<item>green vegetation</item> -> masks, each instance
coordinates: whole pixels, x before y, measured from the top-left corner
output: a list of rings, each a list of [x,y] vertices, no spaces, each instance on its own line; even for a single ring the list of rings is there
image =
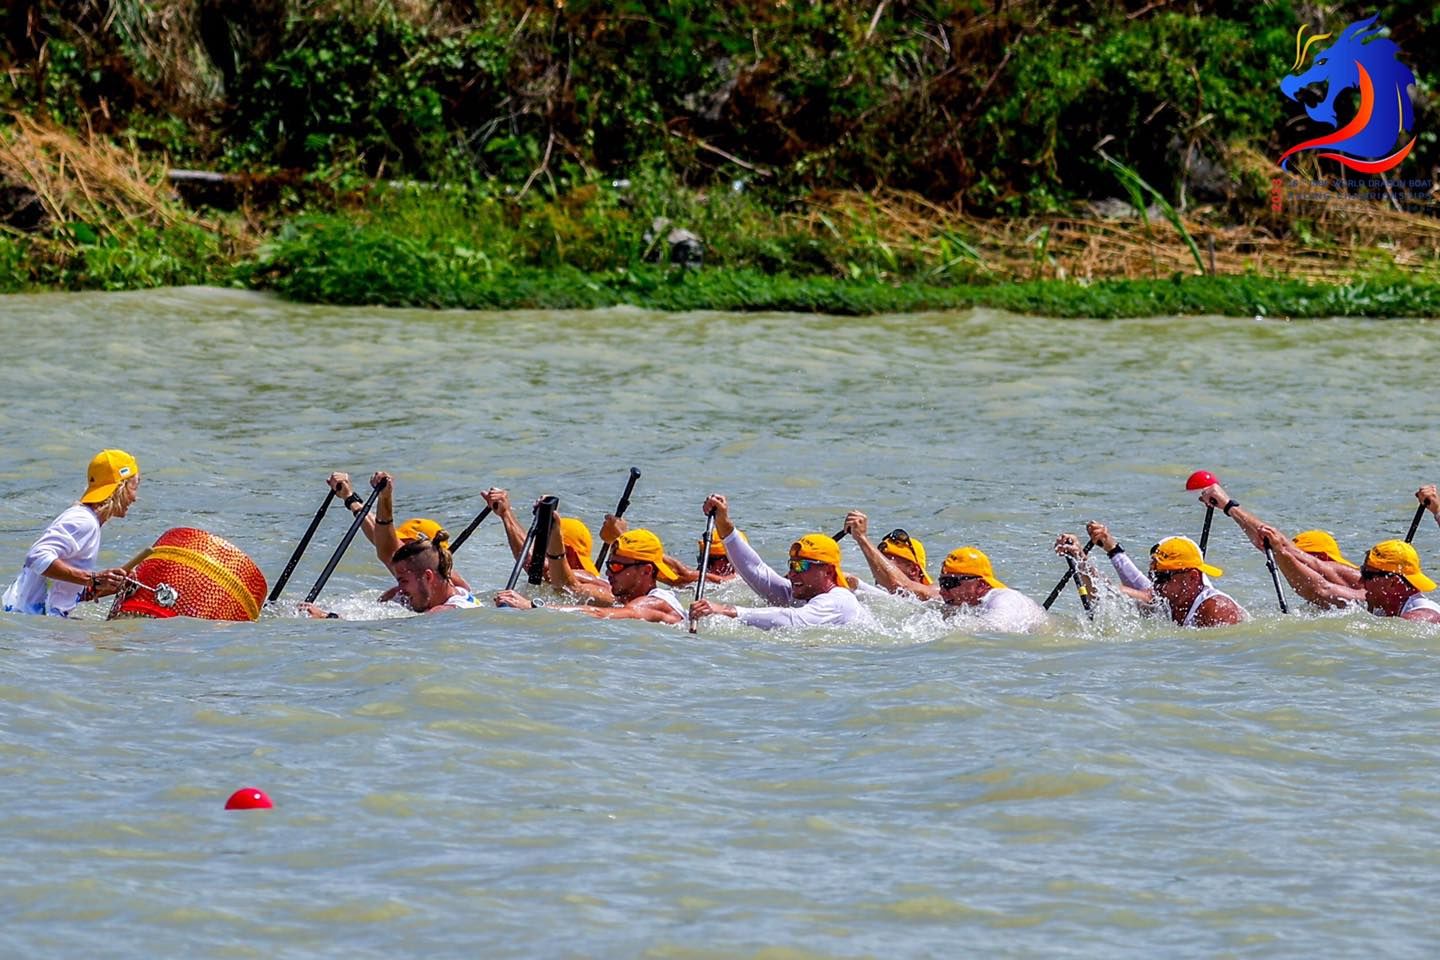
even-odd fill
[[[592,308],[628,304],[658,309],[783,310],[843,314],[950,309],[981,306],[1058,316],[1137,316],[1165,313],[1307,317],[1349,315],[1400,316],[1433,315],[1440,311],[1440,276],[1397,272],[1340,286],[1247,274],[1207,278],[1175,271],[1168,280],[1111,279],[1085,284],[1049,279],[1014,282],[1015,266],[996,271],[963,236],[920,236],[908,242],[892,237],[895,211],[878,205],[767,220],[763,207],[741,194],[727,192],[703,202],[663,184],[652,195],[633,185],[626,191],[587,189],[567,203],[534,202],[521,212],[504,199],[467,193],[409,189],[374,193],[361,210],[303,218],[290,223],[239,272],[241,281],[303,301],[445,308]],[[722,265],[698,270],[652,261],[657,243],[644,243],[642,230],[658,215],[672,215],[715,238],[726,257]]]
[[[940,286],[912,282],[897,285],[822,277],[790,277],[747,269],[690,273],[650,266],[599,273],[521,268],[486,274],[474,273],[464,258],[423,257],[415,250],[374,258],[375,247],[339,251],[296,242],[279,253],[269,266],[281,267],[274,288],[293,299],[332,303],[479,309],[590,309],[630,304],[658,310],[785,311],[839,315],[912,312],[982,307],[1063,318],[1105,318],[1180,315],[1264,316],[1291,319],[1347,316],[1404,317],[1440,315],[1440,284],[1401,276],[1346,285],[1312,285],[1302,281],[1255,277],[1187,277],[1177,274],[1169,280],[1107,280],[1088,285],[1056,280]],[[413,283],[392,283],[384,268],[397,269]]]
[[[983,304],[1067,315],[1161,312],[1433,314],[1440,250],[1434,200],[1400,193],[1432,215],[1402,215],[1380,201],[1270,204],[1273,157],[1315,128],[1277,90],[1295,57],[1295,31],[1309,7],[1204,1],[1185,6],[923,0],[570,0],[538,4],[521,0],[197,0],[17,0],[0,9],[8,83],[0,88],[0,148],[0,290],[122,288],[187,283],[241,283],[322,302],[486,306],[595,306],[626,302],[656,307],[865,311]],[[1440,12],[1415,0],[1378,8],[1421,83],[1410,177],[1440,166],[1439,63],[1419,53],[1440,48]],[[670,267],[667,232],[678,227],[704,243],[703,269]],[[182,166],[233,175],[174,197],[163,170]],[[1309,24],[1335,30],[1373,11],[1349,4]],[[1130,200],[1114,220],[1090,214],[1091,203]],[[1300,178],[1334,174],[1303,157]]]

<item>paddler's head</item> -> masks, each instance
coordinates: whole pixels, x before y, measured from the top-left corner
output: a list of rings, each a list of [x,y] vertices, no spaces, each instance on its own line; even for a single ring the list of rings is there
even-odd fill
[[[562,516],[559,523],[561,538],[568,566],[572,569],[581,569],[594,576],[601,576],[591,557],[593,542],[591,533],[586,524],[582,521],[572,517]]]
[[[1316,529],[1303,532],[1295,535],[1292,542],[1302,551],[1323,560],[1334,562],[1356,569],[1357,565],[1345,558],[1334,536],[1328,532]]]
[[[881,552],[891,559],[908,578],[928,585],[933,582],[926,571],[926,556],[924,547],[920,539],[910,536],[904,529],[896,528],[884,536],[877,547]]]
[[[446,602],[451,597],[453,584],[450,578],[453,561],[448,546],[448,534],[441,530],[439,539],[434,541],[421,537],[404,544],[392,556],[391,564],[398,586],[409,602],[412,610],[423,613],[432,607]]]
[[[975,606],[993,589],[1002,589],[1006,585],[995,577],[990,559],[985,553],[973,546],[964,546],[951,551],[944,560],[938,582],[941,598],[949,606]]]
[[[657,579],[672,581],[676,579],[675,572],[665,563],[663,544],[657,535],[645,528],[626,531],[614,543],[606,564],[606,574],[615,598],[623,603],[648,593],[655,588]]]
[[[786,576],[792,587],[792,594],[795,599],[803,602],[828,592],[838,586],[846,586],[845,576],[841,567],[841,554],[839,544],[829,536],[818,532],[804,536],[790,545],[788,569]]]
[[[723,540],[712,531],[709,547],[708,571],[722,575],[729,575],[735,571],[727,552]],[[697,569],[701,564],[705,549],[705,544],[703,540],[697,540]],[[743,540],[748,543],[748,538],[741,530],[734,531]]]
[[[1179,606],[1191,602],[1204,587],[1204,576],[1219,577],[1223,575],[1223,569],[1205,562],[1198,544],[1184,536],[1171,536],[1151,547],[1149,574],[1155,592],[1171,604],[1172,612]]]
[[[396,526],[395,533],[402,545],[422,538],[434,541],[440,540],[445,532],[439,523],[431,519],[425,518],[412,518]],[[448,540],[448,534],[442,538]]]
[[[93,508],[102,520],[125,516],[138,497],[140,473],[137,461],[127,452],[117,449],[107,449],[99,452],[91,461],[87,470],[87,487],[79,502]]]
[[[1417,592],[1425,592],[1435,589],[1436,583],[1422,571],[1418,554],[1411,544],[1401,540],[1389,540],[1377,544],[1368,551],[1361,567],[1362,586],[1365,592],[1367,606],[1371,611],[1396,616],[1405,602]]]

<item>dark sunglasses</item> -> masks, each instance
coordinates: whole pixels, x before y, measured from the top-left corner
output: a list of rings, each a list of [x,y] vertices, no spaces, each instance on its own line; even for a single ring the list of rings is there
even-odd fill
[[[896,528],[885,535],[882,539],[881,543],[889,542],[902,545],[909,547],[911,542],[909,534],[904,529]]]
[[[1369,581],[1391,577],[1397,577],[1400,575],[1390,572],[1382,571],[1371,568],[1365,568],[1361,570],[1361,581]]]
[[[791,573],[804,573],[821,562],[808,559],[793,559],[789,561],[788,568]]]
[[[955,575],[945,574],[938,577],[938,584],[941,589],[953,589],[958,588],[964,582],[984,579],[976,575]]]

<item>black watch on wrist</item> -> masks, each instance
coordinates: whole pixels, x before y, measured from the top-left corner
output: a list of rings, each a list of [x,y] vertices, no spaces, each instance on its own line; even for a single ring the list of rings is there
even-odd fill
[[[1117,541],[1116,545],[1111,549],[1106,551],[1107,557],[1112,558],[1112,559],[1119,554],[1125,552],[1122,544]]]
[[[344,503],[347,508],[352,508],[357,505],[362,505],[364,501],[358,494],[352,492],[349,496],[345,498]]]
[[[1222,513],[1228,517],[1231,513],[1232,509],[1240,505],[1238,501],[1230,499],[1222,509]]]

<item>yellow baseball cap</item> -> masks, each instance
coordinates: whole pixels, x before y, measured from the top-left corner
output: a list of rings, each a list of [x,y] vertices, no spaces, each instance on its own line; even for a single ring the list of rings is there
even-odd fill
[[[986,554],[972,546],[965,546],[954,550],[947,555],[942,566],[942,575],[975,576],[982,578],[992,588],[1003,589],[1007,586],[995,577],[991,562]]]
[[[591,558],[593,542],[591,532],[583,522],[575,518],[562,516],[560,522],[560,532],[563,545],[574,550],[579,558],[582,568],[592,575],[599,576],[599,572]]]
[[[620,536],[614,543],[611,554],[611,558],[621,558],[652,563],[655,567],[657,578],[670,582],[678,579],[674,571],[665,563],[663,544],[656,534],[646,529],[629,530]]]
[[[1435,589],[1436,583],[1422,572],[1418,555],[1412,545],[1401,540],[1389,540],[1377,544],[1367,553],[1363,566],[1382,572],[1400,574],[1413,586],[1420,591],[1429,591]]]
[[[120,485],[131,478],[140,475],[137,461],[127,452],[117,449],[107,449],[97,453],[90,463],[87,472],[87,489],[79,501],[83,504],[96,504],[107,500]]]
[[[712,531],[709,552],[711,557],[723,556],[728,555],[722,539]],[[743,531],[736,531],[742,540],[748,543],[748,538]],[[704,541],[697,538],[697,547],[704,547]]]
[[[424,538],[433,541],[442,528],[438,522],[427,518],[412,518],[399,525],[395,529],[395,534],[400,541],[405,542]]]
[[[1336,540],[1330,533],[1320,530],[1310,530],[1295,535],[1292,542],[1302,551],[1309,554],[1325,554],[1331,560],[1353,568],[1358,566],[1343,556]]]
[[[839,545],[834,539],[827,535],[817,533],[804,536],[791,544],[789,551],[789,559],[805,559],[830,565],[834,568],[837,582],[841,586],[848,587],[848,581],[841,567],[841,553]]]
[[[919,539],[906,534],[906,540],[892,539],[888,533],[879,545],[879,550],[889,556],[909,560],[917,564],[921,572],[921,581],[926,584],[933,583],[926,569],[927,564],[925,550],[923,544]],[[904,531],[892,531],[892,533],[899,533]]]
[[[1157,572],[1165,572],[1197,569],[1206,575],[1218,577],[1223,575],[1223,570],[1205,562],[1198,545],[1187,537],[1173,536],[1160,541],[1151,551],[1151,569]]]

